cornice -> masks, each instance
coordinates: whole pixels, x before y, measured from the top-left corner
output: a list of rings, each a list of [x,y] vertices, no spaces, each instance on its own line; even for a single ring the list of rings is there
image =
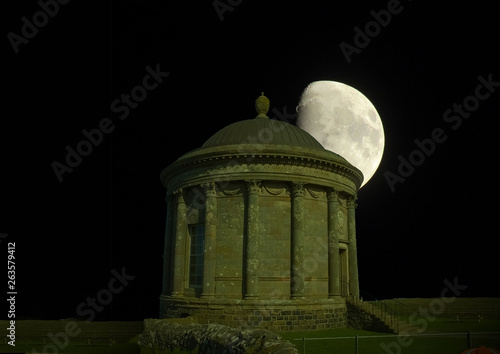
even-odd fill
[[[240,173],[244,170],[251,174],[252,170],[256,171],[263,166],[275,166],[277,169],[280,166],[303,167],[328,173],[333,173],[342,177],[346,178],[352,182],[357,190],[361,184],[363,178],[360,171],[338,155],[327,151],[319,151],[304,149],[294,149],[289,147],[286,149],[277,149],[274,145],[272,149],[263,149],[258,153],[244,154],[240,154],[238,149],[201,149],[195,150],[183,156],[162,171],[160,178],[166,187],[172,179],[179,174],[198,175],[204,170],[211,171],[218,170],[222,173]],[[257,179],[260,177],[248,177]],[[194,171],[198,172],[190,173]]]

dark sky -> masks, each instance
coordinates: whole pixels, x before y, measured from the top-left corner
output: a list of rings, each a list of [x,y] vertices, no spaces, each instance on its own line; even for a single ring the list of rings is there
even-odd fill
[[[498,113],[500,93],[498,7],[494,1],[435,2],[411,0],[358,2],[219,0],[232,9],[219,15],[210,1],[126,1],[90,4],[74,1],[49,9],[54,16],[35,16],[40,25],[33,36],[22,17],[30,21],[42,8],[35,0],[10,11],[4,27],[5,69],[4,114],[0,121],[1,195],[0,233],[1,251],[7,263],[7,242],[16,242],[17,311],[20,317],[52,318],[75,317],[89,306],[87,300],[109,288],[113,270],[134,276],[102,309],[94,311],[96,319],[138,319],[157,316],[162,274],[162,258],[166,208],[164,189],[159,180],[160,171],[184,153],[201,146],[206,139],[229,123],[255,117],[254,101],[263,90],[274,108],[293,113],[304,87],[316,80],[335,80],[355,87],[372,101],[384,124],[386,144],[382,163],[371,181],[359,191],[357,214],[359,279],[361,291],[377,298],[440,296],[445,278],[468,286],[462,296],[499,296],[496,174]],[[388,171],[397,176],[401,159],[418,159],[416,140],[431,139],[437,128],[447,137],[391,190],[387,180]],[[92,135],[97,145],[58,180],[52,165],[56,161],[64,165],[68,147],[86,149],[84,134],[100,127],[109,133]],[[346,60],[339,44],[355,45],[356,27],[366,33],[366,24],[373,37],[359,49]],[[389,6],[394,12],[380,29],[370,23],[378,13],[383,20]],[[23,29],[29,37],[13,46],[11,33],[22,34]],[[159,82],[143,80],[150,70],[159,72]],[[132,93],[141,101],[127,100]],[[486,88],[479,78],[491,82]]]

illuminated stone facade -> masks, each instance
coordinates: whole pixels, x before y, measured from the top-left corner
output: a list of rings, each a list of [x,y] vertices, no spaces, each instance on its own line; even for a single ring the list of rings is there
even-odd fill
[[[359,296],[356,251],[355,211],[356,192],[362,181],[362,173],[340,156],[324,149],[311,135],[293,125],[267,118],[266,97],[260,96],[256,105],[259,114],[256,118],[231,124],[214,135],[200,148],[185,154],[162,172],[161,179],[167,190],[167,217],[165,243],[163,288],[160,298],[160,317],[196,316],[201,322],[218,323],[235,327],[259,327],[277,331],[301,329],[320,329],[346,326],[346,311],[345,296]]]

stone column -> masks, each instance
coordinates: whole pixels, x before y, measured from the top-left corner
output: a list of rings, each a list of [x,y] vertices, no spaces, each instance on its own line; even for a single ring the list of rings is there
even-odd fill
[[[185,257],[186,249],[187,227],[186,221],[187,211],[182,189],[180,188],[173,192],[177,205],[176,212],[175,229],[174,252],[174,264],[172,296],[183,296],[185,277]]]
[[[297,182],[292,184],[292,199],[291,212],[292,216],[291,225],[291,298],[299,298],[304,297],[304,276],[303,272],[304,250],[304,211],[303,202],[305,191],[303,182]]]
[[[259,250],[259,204],[260,182],[259,180],[246,180],[247,198],[246,219],[246,223],[245,248],[246,252],[245,257],[245,290],[244,299],[250,299],[257,298],[259,293],[258,286]]]
[[[338,191],[331,189],[327,191],[328,209],[328,287],[329,297],[341,297],[340,282],[340,266],[339,243],[339,239],[337,230],[338,226]]]
[[[357,205],[355,202],[355,197],[348,198],[347,205],[348,238],[349,244],[348,248],[349,270],[349,291],[352,296],[359,298],[359,292],[358,271],[357,260],[356,237],[355,214],[355,209]]]
[[[202,292],[201,297],[206,298],[215,297],[215,279],[216,257],[216,239],[217,217],[217,197],[216,185],[214,182],[210,182],[203,185],[205,192],[206,199],[205,206],[205,224],[204,247],[204,256],[203,279]]]
[[[174,257],[173,257],[175,245],[173,241],[175,238],[175,231],[173,228],[174,206],[175,205],[173,195],[167,193],[165,200],[167,204],[166,223],[164,244],[163,261],[163,268],[162,295],[169,295],[172,290],[172,275],[173,263]]]

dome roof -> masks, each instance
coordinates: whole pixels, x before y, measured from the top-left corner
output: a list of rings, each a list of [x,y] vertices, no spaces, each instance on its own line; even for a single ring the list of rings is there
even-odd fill
[[[233,123],[225,127],[216,133],[203,144],[202,148],[239,144],[248,144],[252,145],[256,144],[287,145],[297,147],[302,147],[311,149],[324,150],[323,146],[313,137],[305,131],[291,124],[273,119],[271,119],[266,116],[258,116],[258,117]]]
[[[202,148],[207,148],[230,145],[253,145],[258,144],[281,145],[306,148],[324,151],[323,146],[307,132],[293,125],[270,118],[266,115],[269,109],[270,100],[263,94],[256,99],[255,106],[258,114],[256,118],[233,123],[220,130],[210,138],[203,144]]]
[[[324,148],[315,138],[305,131],[289,123],[269,118],[266,114],[269,108],[269,99],[262,94],[256,101],[255,106],[258,114],[256,118],[239,121],[226,126],[209,138],[201,147],[186,153],[162,171],[160,178],[169,191],[177,189],[222,180],[227,181],[236,180],[260,179],[286,181],[302,180],[312,184],[325,185],[335,184],[340,189],[354,194],[363,181],[362,173],[341,156]]]

